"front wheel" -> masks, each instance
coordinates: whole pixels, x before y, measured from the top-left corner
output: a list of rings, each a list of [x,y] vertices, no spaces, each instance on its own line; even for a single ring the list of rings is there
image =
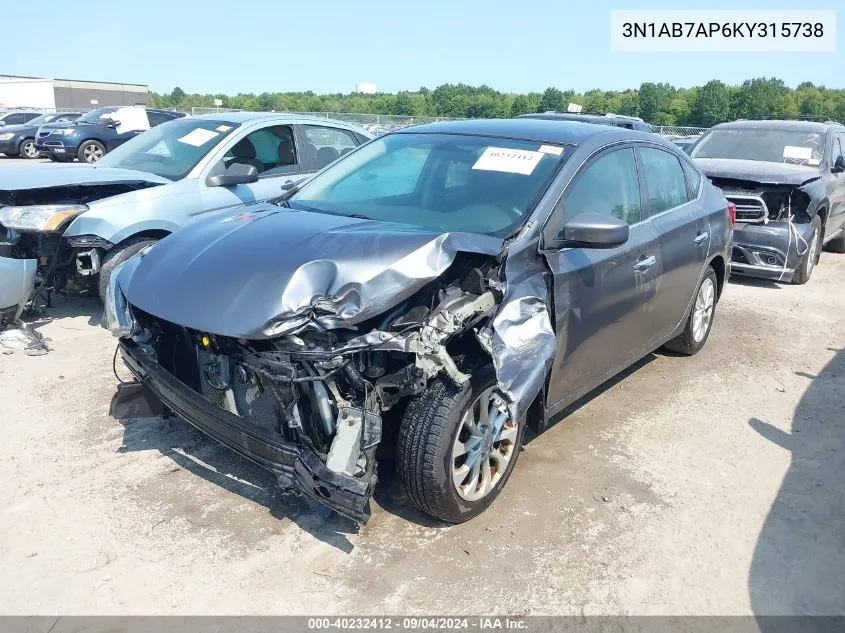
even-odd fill
[[[40,152],[35,145],[34,139],[24,139],[19,146],[19,153],[22,158],[29,159],[35,159],[40,156]]]
[[[147,237],[139,236],[127,240],[123,243],[111,249],[104,257],[100,269],[98,283],[98,290],[101,300],[104,299],[112,272],[119,264],[124,262],[134,255],[139,251],[149,245],[156,243],[158,240],[152,239]]]
[[[425,392],[410,402],[400,426],[397,451],[397,469],[403,488],[414,505],[424,512],[446,522],[459,523],[475,517],[485,510],[501,492],[514,467],[521,448],[525,419],[514,421],[508,410],[506,401],[499,391],[492,363],[487,363],[470,372],[472,377],[464,386],[458,386],[447,377],[439,376]]]
[[[702,349],[709,336],[716,307],[718,291],[718,283],[715,271],[712,267],[708,267],[699,285],[683,331],[680,335],[666,343],[664,347],[670,351],[690,356],[695,354]]]
[[[810,278],[815,266],[818,262],[821,252],[822,238],[821,221],[819,217],[815,216],[812,220],[811,226],[813,230],[809,245],[807,245],[805,254],[801,262],[795,272],[792,279],[792,283],[796,285],[806,284]]]
[[[91,163],[95,163],[106,154],[106,149],[104,145],[98,141],[94,140],[89,140],[82,143],[78,149],[77,156],[81,162]]]

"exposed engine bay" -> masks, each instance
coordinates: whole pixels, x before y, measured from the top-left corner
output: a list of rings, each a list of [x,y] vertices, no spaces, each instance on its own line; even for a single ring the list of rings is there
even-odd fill
[[[485,354],[477,336],[503,299],[497,258],[474,254],[461,254],[443,275],[388,312],[349,328],[327,330],[310,323],[278,338],[254,341],[212,335],[177,326],[136,310],[140,332],[133,337],[134,342],[163,368],[211,402],[253,424],[309,449],[332,473],[362,480],[370,491],[377,481],[375,451],[382,438],[384,421],[394,409],[400,409],[405,399],[425,391],[431,379],[442,373],[458,385],[471,378],[458,367],[464,357]],[[349,512],[355,519],[366,519],[365,513]]]
[[[11,190],[0,190],[0,256],[16,260],[34,260],[36,269],[34,286],[24,301],[29,302],[40,292],[49,306],[51,292],[61,290],[82,290],[90,288],[93,278],[98,272],[103,255],[114,245],[94,235],[64,238],[63,233],[76,217],[87,210],[87,204],[102,199],[157,185],[151,182],[135,181],[94,184],[75,184],[33,189]]]
[[[732,259],[732,270],[736,273],[767,277],[780,281],[790,281],[811,247],[813,232],[812,222],[819,210],[819,203],[823,195],[823,187],[818,178],[811,178],[804,182],[764,183],[726,177],[710,177],[713,184],[722,189],[726,199],[736,205],[736,226]]]

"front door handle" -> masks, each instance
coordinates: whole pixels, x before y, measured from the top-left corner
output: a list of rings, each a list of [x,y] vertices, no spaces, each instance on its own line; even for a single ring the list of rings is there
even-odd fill
[[[646,271],[656,263],[656,256],[650,256],[640,259],[634,266],[634,271],[639,272]]]
[[[695,237],[694,241],[697,245],[701,245],[702,244],[706,241],[709,236],[709,232],[702,232],[704,233],[700,233]]]

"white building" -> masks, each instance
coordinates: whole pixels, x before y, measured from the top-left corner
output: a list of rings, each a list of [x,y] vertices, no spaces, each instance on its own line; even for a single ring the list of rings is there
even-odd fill
[[[0,75],[0,108],[35,108],[42,109],[73,108],[88,109],[95,107],[114,105],[146,105],[149,101],[149,90],[147,85],[106,82],[100,82],[4,75]]]
[[[361,82],[356,85],[356,92],[364,94],[376,94],[376,84],[367,82]]]

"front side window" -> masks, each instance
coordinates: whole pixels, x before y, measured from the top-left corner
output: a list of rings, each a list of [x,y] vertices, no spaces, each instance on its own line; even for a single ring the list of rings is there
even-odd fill
[[[649,147],[641,147],[639,151],[644,173],[645,181],[649,197],[649,215],[654,215],[686,203],[689,199],[685,175],[677,157],[666,151]]]
[[[237,163],[255,166],[260,178],[270,177],[288,174],[294,174],[300,172],[292,128],[288,126],[280,126],[276,125],[254,131],[234,144],[215,167],[211,174],[221,173],[230,166]]]
[[[358,144],[352,133],[345,130],[330,127],[311,125],[303,125],[302,129],[306,140],[306,145],[304,149],[308,154],[315,169],[321,169],[329,164],[344,154],[354,149]]]
[[[631,224],[641,220],[641,204],[639,182],[634,151],[631,147],[609,152],[593,162],[580,174],[566,194],[563,201],[564,209],[561,220],[571,218],[583,213],[599,213],[613,216]]]
[[[706,133],[691,151],[691,157],[699,159],[733,159],[800,164],[818,166],[824,158],[824,139],[822,134],[815,132],[775,129],[767,127],[715,129]]]
[[[238,124],[221,120],[193,119],[178,119],[155,127],[144,133],[133,138],[109,153],[98,161],[98,166],[122,168],[147,172],[173,180],[182,179],[209,153],[225,138],[237,128]]]
[[[505,237],[513,233],[527,218],[568,155],[566,148],[544,146],[539,142],[465,135],[397,133],[378,138],[337,163],[305,184],[287,203],[291,208],[306,211],[353,216],[418,226],[439,231],[461,231]]]

